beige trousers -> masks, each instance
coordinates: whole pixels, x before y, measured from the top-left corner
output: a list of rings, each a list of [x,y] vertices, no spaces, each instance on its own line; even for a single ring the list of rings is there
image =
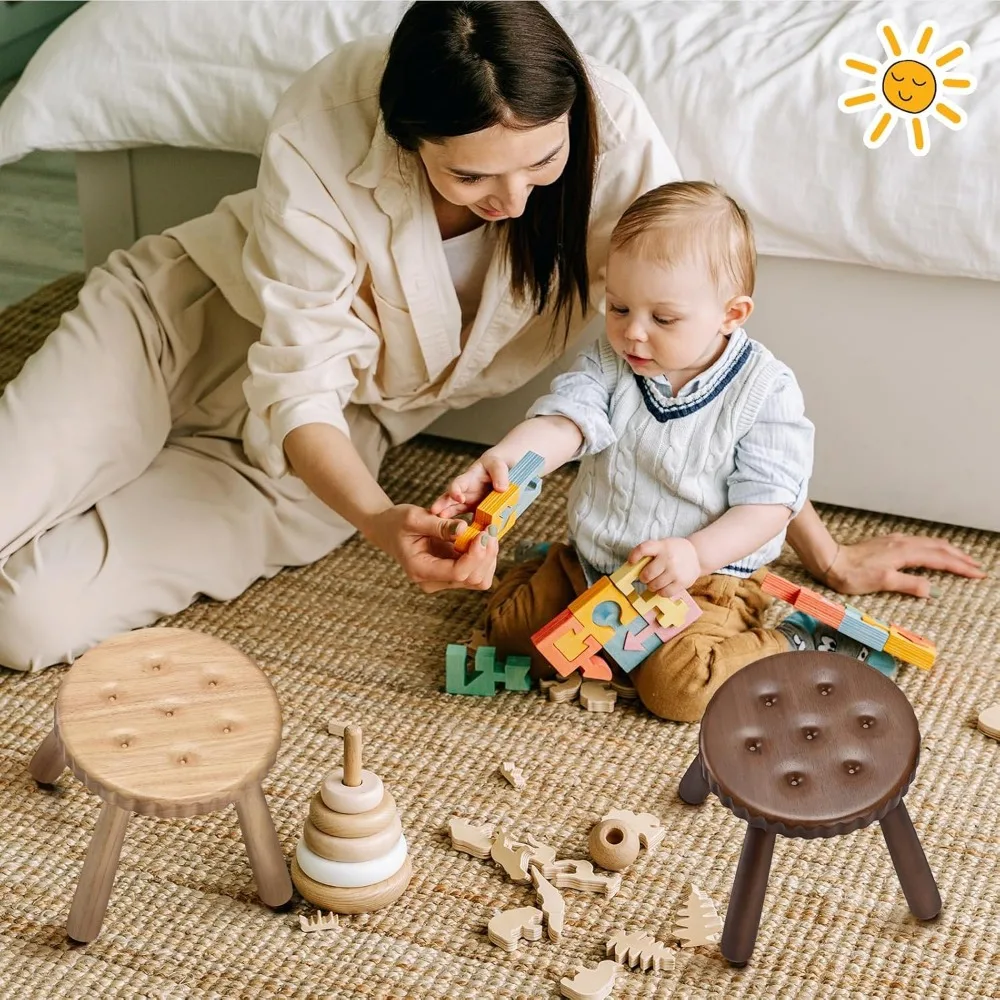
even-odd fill
[[[235,598],[258,578],[272,576],[284,567],[310,564],[346,540],[356,530],[317,499],[297,476],[273,479],[247,461],[240,438],[247,408],[242,389],[248,349],[260,330],[242,319],[172,237],[152,236],[113,256],[90,274],[73,309],[0,397],[0,665],[25,671],[72,659],[110,634],[153,623],[160,616],[181,611],[201,595],[220,600]],[[346,414],[355,446],[374,475],[387,449],[387,436],[368,408],[350,406]]]

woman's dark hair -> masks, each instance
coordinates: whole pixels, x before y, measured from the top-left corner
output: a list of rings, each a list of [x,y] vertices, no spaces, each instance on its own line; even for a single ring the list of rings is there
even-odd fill
[[[564,314],[568,332],[574,296],[578,296],[583,314],[588,311],[589,287],[587,240],[598,143],[594,99],[581,56],[562,27],[540,2],[438,2],[419,0],[406,11],[392,39],[378,97],[386,132],[402,148],[416,152],[421,141],[439,142],[450,137],[474,133],[499,124],[514,128],[536,128],[569,113],[570,150],[567,165],[557,182],[534,189],[523,215],[502,225],[515,296],[532,300],[539,314],[554,303],[556,315]]]

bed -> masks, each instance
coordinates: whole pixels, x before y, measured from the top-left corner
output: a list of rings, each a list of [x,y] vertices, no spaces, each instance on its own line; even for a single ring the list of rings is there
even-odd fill
[[[961,38],[971,51],[954,70],[974,77],[977,87],[951,101],[968,119],[959,131],[930,120],[926,156],[911,153],[901,120],[880,148],[868,149],[862,139],[873,114],[842,114],[837,98],[865,84],[840,69],[840,56],[851,51],[877,63],[887,58],[875,30],[883,17],[895,20],[903,47],[919,35],[935,8],[920,3],[556,2],[548,4],[584,51],[625,71],[641,91],[686,176],[716,179],[749,209],[761,254],[755,313],[747,329],[796,370],[817,432],[814,500],[1000,531],[1000,478],[994,456],[1000,420],[1000,340],[994,334],[1000,303],[1000,77],[983,74],[982,66],[1000,56],[1000,3],[975,1],[938,10],[940,29],[925,60]],[[0,112],[0,165],[36,149],[74,149],[88,267],[138,237],[210,210],[222,195],[254,185],[258,147],[271,109],[293,77],[339,45],[364,33],[390,33],[406,4],[389,0],[377,3],[87,3],[41,47]],[[431,432],[468,440],[491,442],[523,414],[552,372],[509,396],[442,417]]]

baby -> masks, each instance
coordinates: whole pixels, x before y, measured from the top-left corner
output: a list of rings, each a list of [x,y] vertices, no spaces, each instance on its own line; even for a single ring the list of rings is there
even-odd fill
[[[526,419],[454,481],[430,509],[444,517],[471,510],[493,489],[506,489],[509,468],[530,449],[544,457],[543,475],[576,458],[581,464],[567,504],[571,544],[552,544],[542,559],[515,566],[490,594],[485,623],[486,640],[502,655],[531,655],[536,678],[553,673],[531,644],[530,637],[601,576],[650,555],[640,578],[647,587],[669,597],[687,589],[704,613],[692,625],[649,655],[630,677],[644,706],[666,720],[697,721],[719,685],[742,666],[769,654],[816,647],[814,620],[797,613],[775,629],[763,628],[762,617],[771,600],[760,588],[767,564],[780,554],[787,524],[805,504],[813,457],[813,426],[805,415],[802,395],[793,373],[742,329],[753,309],[756,256],[751,226],[745,212],[717,186],[701,182],[676,182],[654,189],[633,202],[611,234],[606,286],[606,334],[530,408]]]

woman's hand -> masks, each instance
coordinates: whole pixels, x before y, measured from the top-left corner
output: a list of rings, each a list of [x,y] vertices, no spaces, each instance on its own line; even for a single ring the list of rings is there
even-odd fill
[[[466,526],[464,521],[443,519],[416,505],[400,504],[388,508],[373,516],[363,531],[366,538],[393,558],[404,570],[408,578],[427,594],[446,589],[460,589],[487,590],[491,586],[496,568],[499,547],[494,533],[483,532],[463,555],[454,548],[454,539]]]
[[[652,557],[639,576],[640,581],[646,584],[649,589],[669,598],[676,598],[702,575],[700,558],[694,544],[688,538],[673,537],[657,540],[651,540],[640,544],[630,553],[628,561],[633,564],[648,556]]]
[[[903,572],[906,568],[923,568],[945,572],[978,580],[986,576],[977,561],[952,544],[941,539],[893,533],[848,545],[840,544],[823,581],[831,588],[846,595],[862,595],[882,591],[892,591],[919,597],[936,596],[936,590],[928,579]]]
[[[429,509],[432,514],[445,518],[451,518],[474,510],[493,490],[505,491],[509,485],[509,467],[506,461],[491,450],[485,453],[464,472],[452,481],[445,493],[435,500]]]

